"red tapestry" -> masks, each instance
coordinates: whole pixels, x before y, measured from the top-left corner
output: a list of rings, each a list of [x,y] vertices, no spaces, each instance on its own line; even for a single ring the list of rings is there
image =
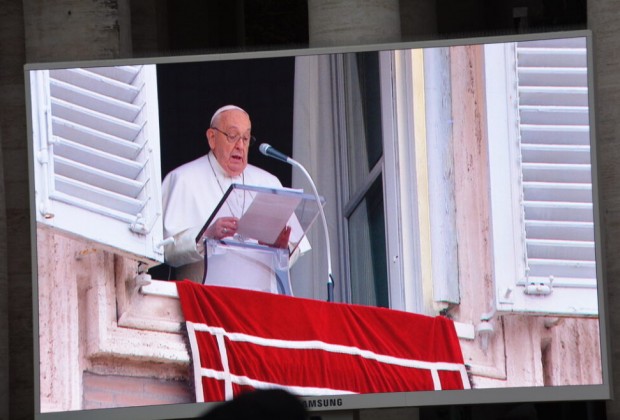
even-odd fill
[[[453,322],[444,317],[431,317],[375,307],[326,302],[226,287],[206,286],[183,280],[177,286],[190,340],[196,380],[197,401],[220,401],[233,398],[242,391],[278,387],[303,396],[317,396],[365,393],[460,389],[469,388],[466,370]]]

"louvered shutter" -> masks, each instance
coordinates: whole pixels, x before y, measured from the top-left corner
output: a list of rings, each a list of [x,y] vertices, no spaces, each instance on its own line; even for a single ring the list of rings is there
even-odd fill
[[[33,97],[33,129],[34,137],[37,213],[38,222],[93,241],[142,259],[163,261],[163,252],[158,245],[162,240],[158,110],[155,66],[123,66],[114,67],[63,69],[35,72],[31,82]]]
[[[526,294],[551,293],[562,288],[578,288],[583,290],[582,300],[592,290],[596,293],[596,274],[591,171],[586,43],[583,37],[568,40],[527,42],[518,43],[516,49],[519,98],[519,124],[523,179],[523,198],[527,263],[525,287]],[[591,309],[596,310],[596,298]]]
[[[516,108],[513,121],[509,118],[508,125],[514,128],[516,141],[505,146],[517,148],[510,153],[518,168],[509,178],[511,184],[498,187],[509,189],[519,185],[518,192],[512,196],[516,209],[512,216],[520,219],[512,223],[514,243],[515,254],[517,271],[511,280],[502,275],[497,278],[498,309],[502,310],[571,315],[594,315],[598,314],[591,168],[586,37],[576,38],[521,42],[515,44],[507,68],[517,73],[510,79],[506,90],[517,89],[513,94],[508,94]],[[496,257],[495,265],[504,263]],[[495,236],[494,241],[501,242],[502,238]]]

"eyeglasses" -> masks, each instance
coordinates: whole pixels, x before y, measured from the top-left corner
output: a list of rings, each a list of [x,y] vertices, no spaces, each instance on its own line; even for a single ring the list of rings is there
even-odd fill
[[[256,138],[253,136],[243,136],[240,134],[229,134],[215,127],[209,127],[219,132],[225,136],[230,144],[234,144],[238,142],[240,138],[242,140],[244,145],[251,145],[256,142]]]

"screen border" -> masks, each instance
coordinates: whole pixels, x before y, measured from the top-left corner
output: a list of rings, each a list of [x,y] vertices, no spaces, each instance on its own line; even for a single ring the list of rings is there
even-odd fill
[[[38,284],[37,249],[32,136],[32,126],[29,72],[33,70],[54,69],[70,67],[84,67],[181,63],[299,56],[407,49],[443,47],[575,37],[586,37],[588,49],[588,74],[590,121],[591,160],[593,179],[593,207],[595,223],[595,249],[597,261],[600,340],[603,384],[543,387],[494,388],[476,389],[456,391],[427,391],[381,394],[346,395],[334,397],[300,397],[309,411],[356,410],[395,407],[410,407],[499,403],[600,400],[611,399],[612,394],[607,292],[603,237],[601,233],[601,221],[599,189],[600,175],[597,165],[596,122],[595,98],[596,94],[592,33],[589,29],[564,31],[520,34],[478,36],[470,38],[457,38],[331,47],[199,54],[184,56],[170,56],[39,63],[29,63],[24,66],[28,139],[30,200],[33,303],[34,385],[35,417],[40,420],[55,419],[106,419],[110,417],[143,419],[189,418],[201,416],[204,412],[219,403],[196,403],[85,410],[62,412],[40,412],[40,394]]]

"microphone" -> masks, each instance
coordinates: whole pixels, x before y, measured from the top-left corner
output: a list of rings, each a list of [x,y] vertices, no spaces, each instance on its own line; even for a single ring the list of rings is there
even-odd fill
[[[259,147],[260,152],[264,155],[270,157],[277,159],[286,163],[290,163],[292,159],[276,149],[270,145],[266,143],[262,143]]]
[[[303,165],[290,157],[272,147],[272,146],[266,143],[262,143],[259,147],[260,152],[264,155],[290,164],[300,169],[309,181],[314,193],[318,206],[323,226],[326,245],[327,269],[327,302],[334,302],[334,284],[332,272],[331,252],[328,226],[319,194],[312,178]]]

